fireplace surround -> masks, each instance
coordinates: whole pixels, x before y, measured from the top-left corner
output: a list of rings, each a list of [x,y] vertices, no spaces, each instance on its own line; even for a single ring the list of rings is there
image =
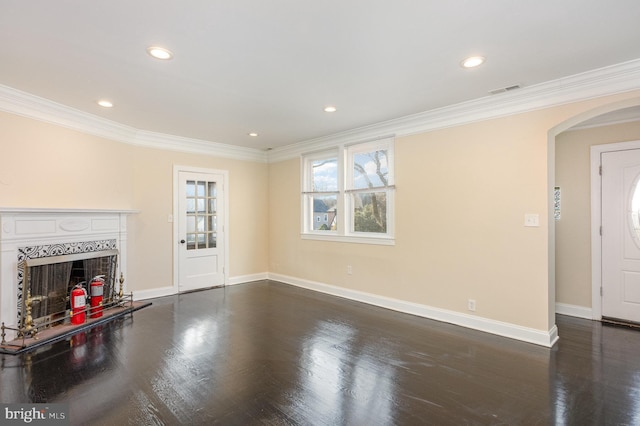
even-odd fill
[[[61,259],[80,260],[112,256],[118,256],[111,281],[121,274],[126,277],[127,216],[137,212],[129,210],[36,209],[0,208],[0,321],[8,325],[20,325],[23,308],[23,302],[26,298],[25,281],[25,268],[29,265],[45,265]],[[60,270],[45,273],[67,273]],[[38,304],[43,300],[43,295],[39,295]],[[86,272],[89,276],[93,272]]]

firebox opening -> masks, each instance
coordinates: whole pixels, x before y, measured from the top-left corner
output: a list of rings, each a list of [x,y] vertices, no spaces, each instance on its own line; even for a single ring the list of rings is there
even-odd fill
[[[30,293],[31,299],[31,315],[34,325],[52,326],[62,324],[67,317],[70,306],[70,293],[77,284],[82,284],[85,289],[89,290],[89,283],[95,276],[103,276],[104,280],[103,297],[106,303],[115,297],[115,280],[118,250],[107,250],[97,252],[49,257],[25,260],[25,286],[22,297],[26,299],[27,289]],[[20,309],[21,315],[21,324],[25,324],[26,314],[23,303]]]

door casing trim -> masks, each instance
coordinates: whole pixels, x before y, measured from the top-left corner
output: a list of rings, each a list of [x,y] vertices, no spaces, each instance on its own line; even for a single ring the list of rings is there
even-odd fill
[[[592,288],[592,319],[597,320],[602,320],[602,297],[601,293],[602,281],[602,237],[600,234],[600,228],[602,221],[602,201],[600,169],[602,153],[634,149],[640,149],[640,141],[625,142],[597,145],[592,146],[590,151],[591,195],[591,250]]]
[[[213,169],[179,165],[173,165],[173,212],[172,216],[173,224],[173,237],[172,241],[173,263],[173,290],[174,294],[179,294],[179,252],[177,248],[180,240],[177,216],[179,213],[179,176],[180,172],[215,174],[219,174],[223,176],[223,200],[224,205],[223,232],[224,255],[223,278],[223,286],[227,286],[229,274],[229,235],[230,231],[229,224],[229,174],[228,170]]]

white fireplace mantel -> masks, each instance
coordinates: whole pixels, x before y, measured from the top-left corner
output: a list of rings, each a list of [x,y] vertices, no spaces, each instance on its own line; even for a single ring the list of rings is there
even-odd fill
[[[31,208],[0,208],[0,320],[8,326],[17,324],[18,308],[18,274],[19,254],[23,254],[26,248],[42,250],[53,245],[62,250],[93,250],[105,242],[119,250],[118,273],[122,272],[126,278],[127,216],[139,212],[134,210]]]

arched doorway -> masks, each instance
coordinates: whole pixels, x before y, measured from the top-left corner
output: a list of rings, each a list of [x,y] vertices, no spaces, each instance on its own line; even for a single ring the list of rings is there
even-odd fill
[[[550,321],[554,321],[555,312],[591,319],[600,319],[599,270],[601,253],[591,252],[599,247],[599,229],[593,223],[599,221],[599,217],[582,218],[582,229],[578,231],[573,230],[572,239],[573,249],[579,244],[587,245],[579,253],[563,246],[563,239],[569,238],[564,235],[570,217],[565,217],[564,210],[569,215],[570,209],[564,209],[561,202],[561,219],[556,222],[554,207],[554,196],[557,195],[556,184],[564,179],[562,175],[572,174],[562,169],[562,158],[561,147],[565,140],[571,142],[570,132],[574,135],[582,133],[582,137],[590,129],[602,126],[610,126],[621,121],[640,120],[640,98],[635,98],[609,104],[580,114],[560,124],[549,131],[548,148],[549,163],[548,168],[549,223],[553,225],[549,227],[549,303]],[[593,195],[589,179],[593,180],[589,154],[589,145],[598,145],[597,138],[595,142],[580,140],[582,153],[579,159],[571,157],[571,161],[583,162],[581,174],[583,197],[582,205],[573,209],[573,215],[576,209],[587,210],[583,214],[587,216],[599,201],[599,195]],[[570,288],[566,280],[568,274],[563,275],[570,267],[581,268],[580,289]],[[561,201],[575,196],[575,186],[565,191],[561,185],[560,190]],[[574,297],[575,302],[565,300],[568,291],[581,291],[580,297]],[[606,137],[599,143],[603,144],[635,139],[631,136],[617,140]],[[581,258],[571,260],[576,265],[567,265],[567,256],[563,256],[563,250]],[[584,170],[591,174],[584,176]],[[556,170],[557,164],[561,169]]]

